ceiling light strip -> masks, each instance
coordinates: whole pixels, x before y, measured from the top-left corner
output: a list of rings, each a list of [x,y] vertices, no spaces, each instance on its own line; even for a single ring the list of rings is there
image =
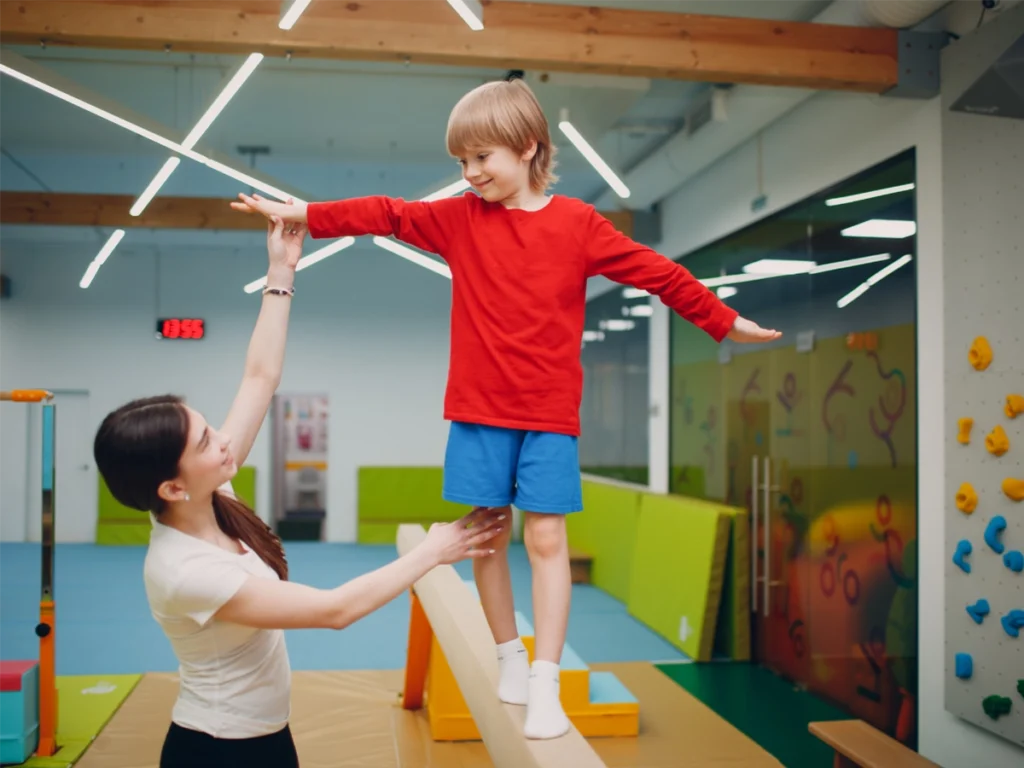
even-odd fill
[[[908,183],[862,193],[828,199],[825,202],[827,206],[831,207],[858,202],[875,198],[913,190],[915,189],[915,183]]]
[[[484,29],[483,16],[483,9],[481,3],[476,0],[447,0],[448,3],[469,27],[474,31],[480,31]]]
[[[354,237],[347,236],[339,239],[330,244],[300,258],[296,267],[296,272],[300,271],[354,245],[356,241]],[[264,288],[268,279],[264,276],[244,286],[244,292],[253,293]]]
[[[117,229],[110,236],[99,252],[94,258],[88,267],[80,282],[80,287],[84,289],[89,287],[99,269],[107,259],[117,245],[125,235],[125,230],[121,229]]]
[[[912,255],[906,254],[877,272],[837,301],[837,308],[843,308],[847,306],[885,278],[912,261]]]
[[[631,195],[628,187],[584,138],[568,119],[568,111],[562,108],[559,127],[562,132],[620,198],[627,198]]]
[[[279,22],[279,29],[286,30],[290,30],[295,24],[310,4],[311,0],[292,0],[284,12]]]

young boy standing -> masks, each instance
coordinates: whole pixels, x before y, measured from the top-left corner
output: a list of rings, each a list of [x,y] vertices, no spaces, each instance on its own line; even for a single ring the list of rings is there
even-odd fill
[[[542,109],[525,82],[516,80],[487,83],[465,95],[450,113],[446,146],[476,193],[426,203],[376,196],[332,202],[288,205],[242,194],[234,209],[306,223],[313,238],[370,235],[390,236],[443,257],[452,271],[450,368],[443,415],[451,423],[444,465],[444,499],[477,507],[506,508],[513,504],[525,513],[524,539],[533,573],[533,600],[536,647],[532,670],[516,627],[507,552],[508,532],[493,541],[498,554],[474,561],[474,577],[495,643],[501,672],[498,695],[506,703],[526,705],[525,735],[529,738],[556,738],[571,727],[559,701],[559,668],[570,606],[571,584],[565,514],[583,510],[577,443],[582,389],[581,342],[584,324],[587,278],[598,275],[648,291],[717,341],[766,342],[780,336],[740,317],[680,265],[621,234],[592,205],[546,191],[553,182],[554,149]]]

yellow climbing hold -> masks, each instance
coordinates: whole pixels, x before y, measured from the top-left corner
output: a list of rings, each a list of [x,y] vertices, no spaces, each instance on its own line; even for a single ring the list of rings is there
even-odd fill
[[[1009,440],[1001,425],[997,425],[985,438],[986,449],[992,454],[996,456],[1001,456],[1009,450],[1010,445]]]
[[[985,370],[990,364],[992,360],[992,350],[986,338],[982,336],[975,338],[969,351],[969,359],[970,363],[976,370],[981,371]]]
[[[969,417],[958,419],[958,426],[959,430],[957,438],[958,442],[964,445],[970,444],[970,435],[973,425],[973,419]]]
[[[1018,415],[1024,412],[1024,396],[1017,394],[1008,394],[1006,400],[1004,411],[1008,418],[1013,419]]]
[[[1005,495],[1014,501],[1019,502],[1024,500],[1024,479],[1005,478],[1002,483],[1002,489]]]
[[[970,483],[963,483],[958,491],[956,495],[956,504],[959,510],[966,514],[970,514],[974,512],[977,506],[977,495],[973,487]],[[1004,483],[1004,491],[1005,489],[1005,481]]]

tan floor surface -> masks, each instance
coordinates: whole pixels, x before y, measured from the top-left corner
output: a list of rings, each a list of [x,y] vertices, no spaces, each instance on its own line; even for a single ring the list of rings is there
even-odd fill
[[[491,768],[492,764],[482,743],[435,743],[430,738],[425,712],[406,712],[399,707],[402,671],[352,671],[344,672],[294,672],[291,723],[302,768]],[[648,663],[593,664],[595,670],[613,671],[641,702],[641,735],[635,738],[593,739],[591,743],[609,768],[684,768],[688,766],[781,766],[775,759]],[[170,674],[147,674],[77,765],[81,768],[157,768],[162,744],[177,691],[177,676]]]

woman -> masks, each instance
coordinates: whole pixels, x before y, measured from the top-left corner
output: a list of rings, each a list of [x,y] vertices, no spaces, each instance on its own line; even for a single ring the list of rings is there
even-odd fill
[[[249,346],[242,381],[224,424],[217,430],[178,397],[164,396],[132,401],[108,415],[98,430],[93,448],[97,466],[115,498],[126,506],[151,513],[153,527],[143,572],[151,611],[169,639],[180,664],[180,690],[162,750],[161,768],[298,766],[298,759],[288,723],[290,708],[290,667],[282,630],[290,628],[343,628],[389,602],[437,565],[490,554],[494,550],[478,548],[502,531],[501,516],[481,509],[450,525],[433,525],[424,542],[410,553],[379,569],[328,591],[287,581],[288,569],[280,539],[231,491],[230,480],[247,457],[281,377],[295,270],[306,230],[273,218],[268,224],[269,269],[260,312]]]

